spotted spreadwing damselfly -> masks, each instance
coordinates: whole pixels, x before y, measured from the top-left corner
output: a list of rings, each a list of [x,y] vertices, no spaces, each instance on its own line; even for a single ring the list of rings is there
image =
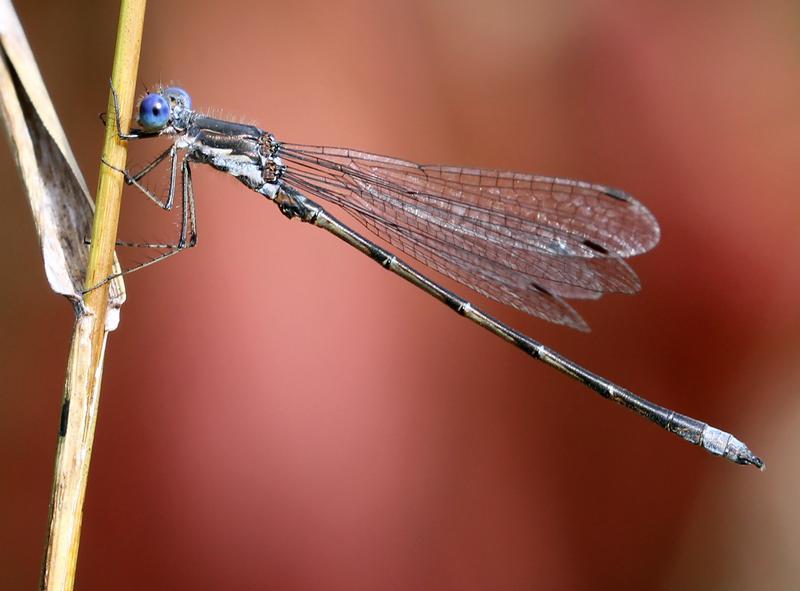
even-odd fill
[[[340,207],[371,232],[415,260],[489,298],[546,320],[585,331],[589,327],[565,299],[595,299],[608,292],[633,293],[639,290],[639,280],[624,259],[651,250],[659,240],[660,229],[653,215],[639,202],[623,191],[597,184],[537,175],[416,163],[349,149],[285,143],[258,127],[209,117],[193,110],[190,95],[180,88],[168,87],[147,94],[139,103],[138,128],[119,134],[121,140],[169,137],[171,145],[137,173],[117,170],[163,210],[172,210],[180,184],[181,232],[176,244],[117,243],[124,246],[143,246],[165,250],[158,257],[125,272],[134,272],[196,245],[196,213],[191,164],[205,164],[235,177],[244,185],[275,203],[284,215],[322,228],[472,321],[530,355],[689,442],[736,463],[764,468],[764,462],[731,434],[651,402],[587,370],[554,351],[479,310],[468,301],[442,287],[372,241],[360,235],[327,212],[313,197]],[[169,163],[169,188],[163,200],[139,181],[165,160]],[[117,96],[112,86],[117,130],[121,130]]]

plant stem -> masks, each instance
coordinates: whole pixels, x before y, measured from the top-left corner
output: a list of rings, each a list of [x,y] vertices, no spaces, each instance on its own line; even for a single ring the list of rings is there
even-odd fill
[[[41,575],[40,588],[49,591],[71,591],[74,584],[84,501],[99,401],[100,386],[107,334],[106,322],[109,305],[109,283],[88,293],[78,309],[69,356],[50,510],[50,519],[45,556]],[[123,180],[120,174],[101,164],[98,184],[94,222],[85,286],[96,285],[111,274],[113,262]],[[118,94],[120,103],[120,120],[126,125],[131,116],[143,26],[146,0],[122,0],[112,75],[112,82]],[[124,168],[127,154],[126,145],[118,140],[112,100],[110,93],[103,159],[118,168]]]

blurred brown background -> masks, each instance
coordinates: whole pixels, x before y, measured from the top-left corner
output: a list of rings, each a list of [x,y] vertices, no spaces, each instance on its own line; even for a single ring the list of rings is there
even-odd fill
[[[586,366],[639,393],[740,435],[769,465],[765,474],[711,457],[599,398],[462,319],[326,234],[284,219],[273,206],[227,177],[196,168],[200,243],[194,251],[130,277],[121,326],[110,338],[78,569],[78,589],[713,589],[798,588],[800,368],[798,151],[800,139],[800,9],[796,2],[579,2],[296,0],[289,2],[150,2],[139,78],[144,84],[177,81],[192,93],[197,108],[256,123],[288,141],[351,146],[421,161],[494,167],[587,179],[625,188],[646,203],[663,225],[659,248],[633,262],[645,288],[637,297],[615,296],[576,305],[594,330],[585,336],[474,297],[479,305]],[[72,312],[68,303],[48,292],[28,208],[5,140],[0,145],[3,202],[0,226],[0,589],[32,589],[38,579]],[[94,188],[103,129],[96,118],[106,103],[117,15],[115,2],[17,1],[17,8],[79,162]],[[125,232],[146,236],[146,221],[128,217]]]

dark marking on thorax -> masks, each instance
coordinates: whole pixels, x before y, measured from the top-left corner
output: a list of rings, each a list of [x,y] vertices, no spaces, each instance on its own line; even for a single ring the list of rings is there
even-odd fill
[[[234,176],[251,189],[257,190],[264,184],[263,171],[268,157],[263,152],[264,138],[268,133],[254,126],[199,116],[192,121],[186,134],[190,138],[187,148],[191,160],[209,165],[216,169]]]

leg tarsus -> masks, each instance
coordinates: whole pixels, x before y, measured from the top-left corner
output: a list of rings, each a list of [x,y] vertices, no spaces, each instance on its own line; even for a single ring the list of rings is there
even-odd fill
[[[122,133],[121,129],[121,124],[119,112],[119,99],[113,84],[113,80],[109,79],[110,88],[114,105],[114,116],[116,124],[116,135],[120,141],[127,141],[158,136],[160,132],[150,132],[138,129],[132,129],[127,133]],[[100,117],[106,125],[105,115]]]
[[[138,138],[139,137],[137,133],[131,133],[123,134],[121,130],[121,122],[119,112],[119,103],[118,96],[114,87],[112,79],[110,77],[109,82],[110,88],[114,105],[114,112],[116,127],[116,133],[120,141],[124,141]]]

